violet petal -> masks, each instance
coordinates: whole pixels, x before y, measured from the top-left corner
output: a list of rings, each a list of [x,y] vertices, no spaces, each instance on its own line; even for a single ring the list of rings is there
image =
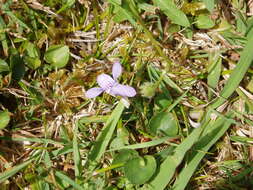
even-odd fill
[[[113,86],[109,92],[109,94],[114,95],[116,95],[124,97],[134,97],[136,94],[136,92],[134,88],[130,86],[118,84],[114,86],[114,88]]]
[[[112,73],[114,80],[118,80],[116,79],[121,75],[122,71],[122,67],[120,63],[119,62],[115,62],[113,65],[112,69]]]
[[[97,77],[97,81],[100,87],[104,89],[105,90],[106,90],[112,87],[115,83],[115,82],[109,75],[105,74],[102,74]]]
[[[102,88],[96,87],[94,88],[92,88],[87,91],[86,90],[86,95],[84,95],[88,98],[94,98],[101,94],[104,90]]]

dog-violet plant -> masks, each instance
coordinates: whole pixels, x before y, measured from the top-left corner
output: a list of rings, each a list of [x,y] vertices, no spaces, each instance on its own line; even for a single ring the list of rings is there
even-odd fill
[[[113,96],[132,97],[136,96],[136,92],[134,88],[130,86],[126,85],[119,84],[117,81],[122,72],[122,67],[120,63],[118,62],[116,62],[113,64],[112,71],[113,78],[110,76],[106,74],[102,74],[97,77],[97,82],[100,87],[96,87],[89,89],[86,93],[86,97],[89,98],[94,98],[98,96],[103,92],[105,92]]]

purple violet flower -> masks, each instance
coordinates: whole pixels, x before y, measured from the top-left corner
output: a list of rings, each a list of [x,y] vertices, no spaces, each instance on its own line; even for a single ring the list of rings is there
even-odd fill
[[[134,88],[130,86],[119,84],[117,81],[118,77],[120,76],[122,72],[122,68],[120,63],[118,62],[116,62],[113,64],[112,71],[113,78],[106,74],[100,74],[97,78],[97,82],[100,87],[97,87],[89,89],[86,93],[86,97],[89,98],[94,98],[101,94],[103,92],[105,92],[113,96],[132,97],[136,95],[136,92]]]

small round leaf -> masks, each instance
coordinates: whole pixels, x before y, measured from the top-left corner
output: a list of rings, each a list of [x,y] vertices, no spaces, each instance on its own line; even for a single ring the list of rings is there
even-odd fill
[[[134,150],[128,149],[122,149],[124,150],[120,150],[118,154],[115,157],[112,163],[113,165],[116,164],[121,164],[121,163],[123,164],[127,162],[127,161],[132,159],[136,157],[139,157],[138,152]]]
[[[0,114],[0,129],[4,129],[8,124],[10,120],[10,115],[8,111],[6,109],[5,111],[1,111]]]
[[[171,104],[172,104],[172,99],[168,98],[168,96],[164,94],[158,94],[155,98],[154,100],[156,105],[160,108],[163,109],[167,107]]]
[[[142,157],[137,157],[127,162],[124,167],[124,171],[126,176],[131,183],[136,184],[143,184],[149,180],[152,177],[156,170],[157,165],[156,162],[155,158],[152,156],[146,156]]]
[[[4,60],[0,59],[0,74],[2,72],[6,72],[10,70],[8,65]]]
[[[37,58],[26,56],[24,59],[28,66],[30,68],[35,70],[35,68],[36,70],[39,66],[40,68],[41,62],[39,58]]]
[[[196,19],[196,24],[195,24],[197,28],[202,29],[207,29],[211,28],[215,26],[215,23],[208,15],[204,14],[200,14]]]
[[[152,117],[151,119],[148,127],[150,132],[152,135],[156,135],[161,133],[166,135],[168,136],[172,136],[172,137],[177,135],[178,133],[178,125],[176,117],[171,113],[167,112],[161,112]]]
[[[51,64],[53,66],[57,68],[63,68],[68,62],[70,53],[69,48],[68,46],[60,45],[52,45],[54,46],[50,46],[46,52],[44,58],[46,62]]]

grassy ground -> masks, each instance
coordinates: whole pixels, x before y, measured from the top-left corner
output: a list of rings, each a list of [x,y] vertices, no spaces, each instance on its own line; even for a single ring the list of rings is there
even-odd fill
[[[93,0],[0,0],[0,171],[0,189],[70,189],[99,189],[114,190],[153,189],[157,190],[168,189],[178,190],[187,189],[197,189],[244,190],[253,188],[253,145],[253,72],[252,68],[253,52],[253,0],[166,0],[145,1],[141,0],[109,0],[105,1]],[[86,93],[90,88],[98,86],[96,79],[102,73],[112,75],[112,64],[119,61],[124,69],[118,81],[122,84],[132,86],[137,91],[137,95],[128,99],[104,93],[94,98],[87,98]]]

